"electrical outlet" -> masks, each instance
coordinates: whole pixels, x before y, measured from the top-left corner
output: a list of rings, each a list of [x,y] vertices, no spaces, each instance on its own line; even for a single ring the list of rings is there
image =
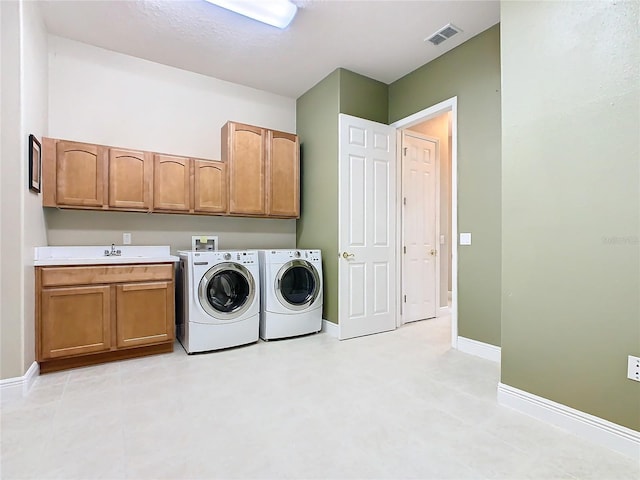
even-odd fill
[[[628,370],[627,377],[632,380],[640,381],[640,357],[637,357],[629,355],[628,358]]]
[[[130,245],[132,241],[132,237],[131,233],[123,233],[123,245]]]

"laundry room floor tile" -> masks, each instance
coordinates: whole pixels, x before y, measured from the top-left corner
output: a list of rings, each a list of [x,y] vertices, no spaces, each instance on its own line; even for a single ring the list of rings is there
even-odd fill
[[[612,480],[640,478],[640,466],[631,459],[578,438],[562,430],[496,404],[496,392],[500,374],[499,364],[450,349],[449,317],[409,324],[395,331],[340,342],[325,333],[253,344],[245,347],[188,356],[177,342],[173,353],[39,376],[27,397],[1,407],[1,478],[6,479],[324,479],[587,479]]]

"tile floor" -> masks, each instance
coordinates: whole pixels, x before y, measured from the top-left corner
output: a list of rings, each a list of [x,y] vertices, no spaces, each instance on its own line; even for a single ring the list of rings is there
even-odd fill
[[[264,343],[214,353],[188,356],[177,343],[175,353],[39,376],[28,398],[2,408],[1,479],[72,479],[222,479],[245,478],[276,479],[459,479],[494,478],[517,479],[640,479],[640,466],[633,460],[580,439],[568,433],[497,405],[496,399],[499,365],[449,349],[449,318],[413,323],[393,332],[340,342],[325,334]]]

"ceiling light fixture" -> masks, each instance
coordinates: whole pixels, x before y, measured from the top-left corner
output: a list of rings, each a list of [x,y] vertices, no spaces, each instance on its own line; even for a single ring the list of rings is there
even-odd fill
[[[250,18],[282,29],[286,28],[293,19],[297,11],[297,6],[292,3],[288,0],[204,0],[210,3]]]

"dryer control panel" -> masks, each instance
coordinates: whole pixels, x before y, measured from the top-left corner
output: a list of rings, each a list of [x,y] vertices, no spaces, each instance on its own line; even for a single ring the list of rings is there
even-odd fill
[[[264,251],[265,257],[269,259],[270,262],[275,263],[281,262],[283,263],[290,260],[301,259],[311,262],[321,262],[321,250],[293,250],[279,249],[277,250],[268,250]]]

